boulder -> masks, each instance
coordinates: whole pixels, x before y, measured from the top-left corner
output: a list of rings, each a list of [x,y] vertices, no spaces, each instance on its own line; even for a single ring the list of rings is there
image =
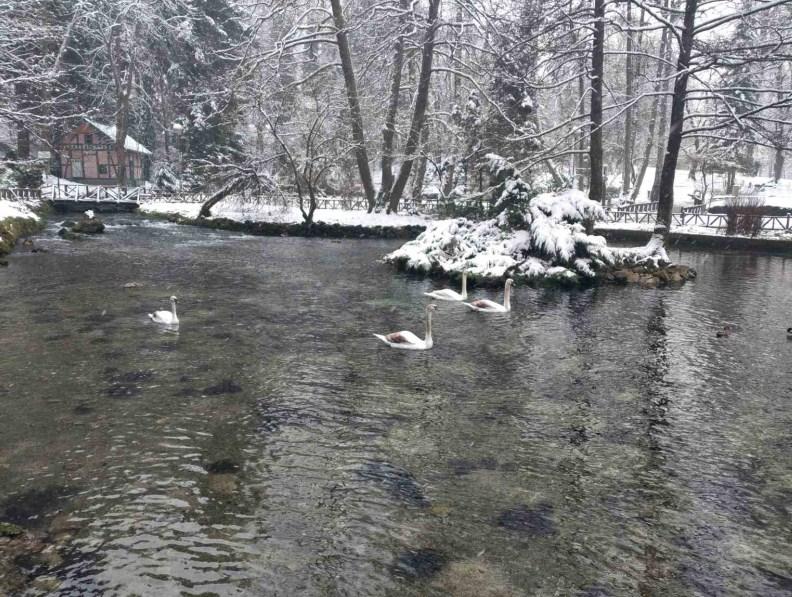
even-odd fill
[[[58,231],[58,235],[65,240],[79,240],[81,236],[64,227],[63,227]]]
[[[92,218],[85,218],[79,221],[73,226],[72,231],[76,233],[91,234],[99,234],[104,232],[104,225],[98,218],[94,217]]]

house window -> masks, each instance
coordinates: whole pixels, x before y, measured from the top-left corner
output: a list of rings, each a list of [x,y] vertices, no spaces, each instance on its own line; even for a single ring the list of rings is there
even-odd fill
[[[84,144],[87,145],[93,145],[93,135],[91,134],[85,134],[84,137]]]
[[[99,164],[98,167],[98,171],[99,175],[107,175],[108,173],[108,165],[106,164]]]

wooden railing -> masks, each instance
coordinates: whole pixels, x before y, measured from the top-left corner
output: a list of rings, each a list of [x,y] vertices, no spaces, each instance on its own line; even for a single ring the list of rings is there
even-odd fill
[[[24,201],[37,200],[41,199],[41,192],[39,189],[21,188],[5,188],[0,190],[0,200],[15,201]]]
[[[658,207],[658,202],[652,202],[638,203],[627,205],[609,210],[611,212],[643,213],[652,212],[656,212]]]
[[[104,187],[98,186],[90,187],[86,185],[61,185],[52,187],[48,198],[54,201],[99,202],[113,202],[117,203],[122,202],[128,203],[133,202],[139,203],[141,197],[144,193],[143,189],[135,187],[131,188],[123,187]]]
[[[724,214],[696,213],[673,213],[672,218],[673,226],[693,226],[716,229],[727,229],[728,216]],[[640,213],[621,211],[614,211],[607,214],[606,221],[612,223],[642,224],[653,225],[657,223],[657,214],[648,212]],[[792,215],[785,216],[742,216],[743,218],[762,219],[758,230],[772,232],[792,232]]]

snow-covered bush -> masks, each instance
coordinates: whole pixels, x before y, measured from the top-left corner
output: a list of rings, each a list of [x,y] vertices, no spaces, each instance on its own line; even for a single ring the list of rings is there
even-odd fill
[[[605,218],[601,206],[575,190],[535,195],[521,178],[512,176],[504,182],[502,192],[494,207],[496,217],[480,222],[460,218],[432,223],[422,235],[385,257],[386,261],[396,263],[410,270],[451,274],[466,271],[472,276],[485,279],[496,279],[508,274],[519,278],[536,280],[550,279],[566,283],[574,283],[623,266],[647,265],[657,267],[669,263],[661,244],[652,244],[636,249],[609,248],[603,237],[586,233],[585,222]],[[502,172],[504,164],[493,158],[489,162]]]

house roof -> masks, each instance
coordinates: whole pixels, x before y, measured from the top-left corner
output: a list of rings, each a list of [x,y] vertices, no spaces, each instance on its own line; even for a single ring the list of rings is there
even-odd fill
[[[142,154],[151,155],[151,151],[149,150],[143,145],[130,136],[128,134],[125,139],[124,148],[129,151]],[[116,126],[110,125],[102,124],[90,119],[85,118],[86,122],[114,141],[116,138]]]

